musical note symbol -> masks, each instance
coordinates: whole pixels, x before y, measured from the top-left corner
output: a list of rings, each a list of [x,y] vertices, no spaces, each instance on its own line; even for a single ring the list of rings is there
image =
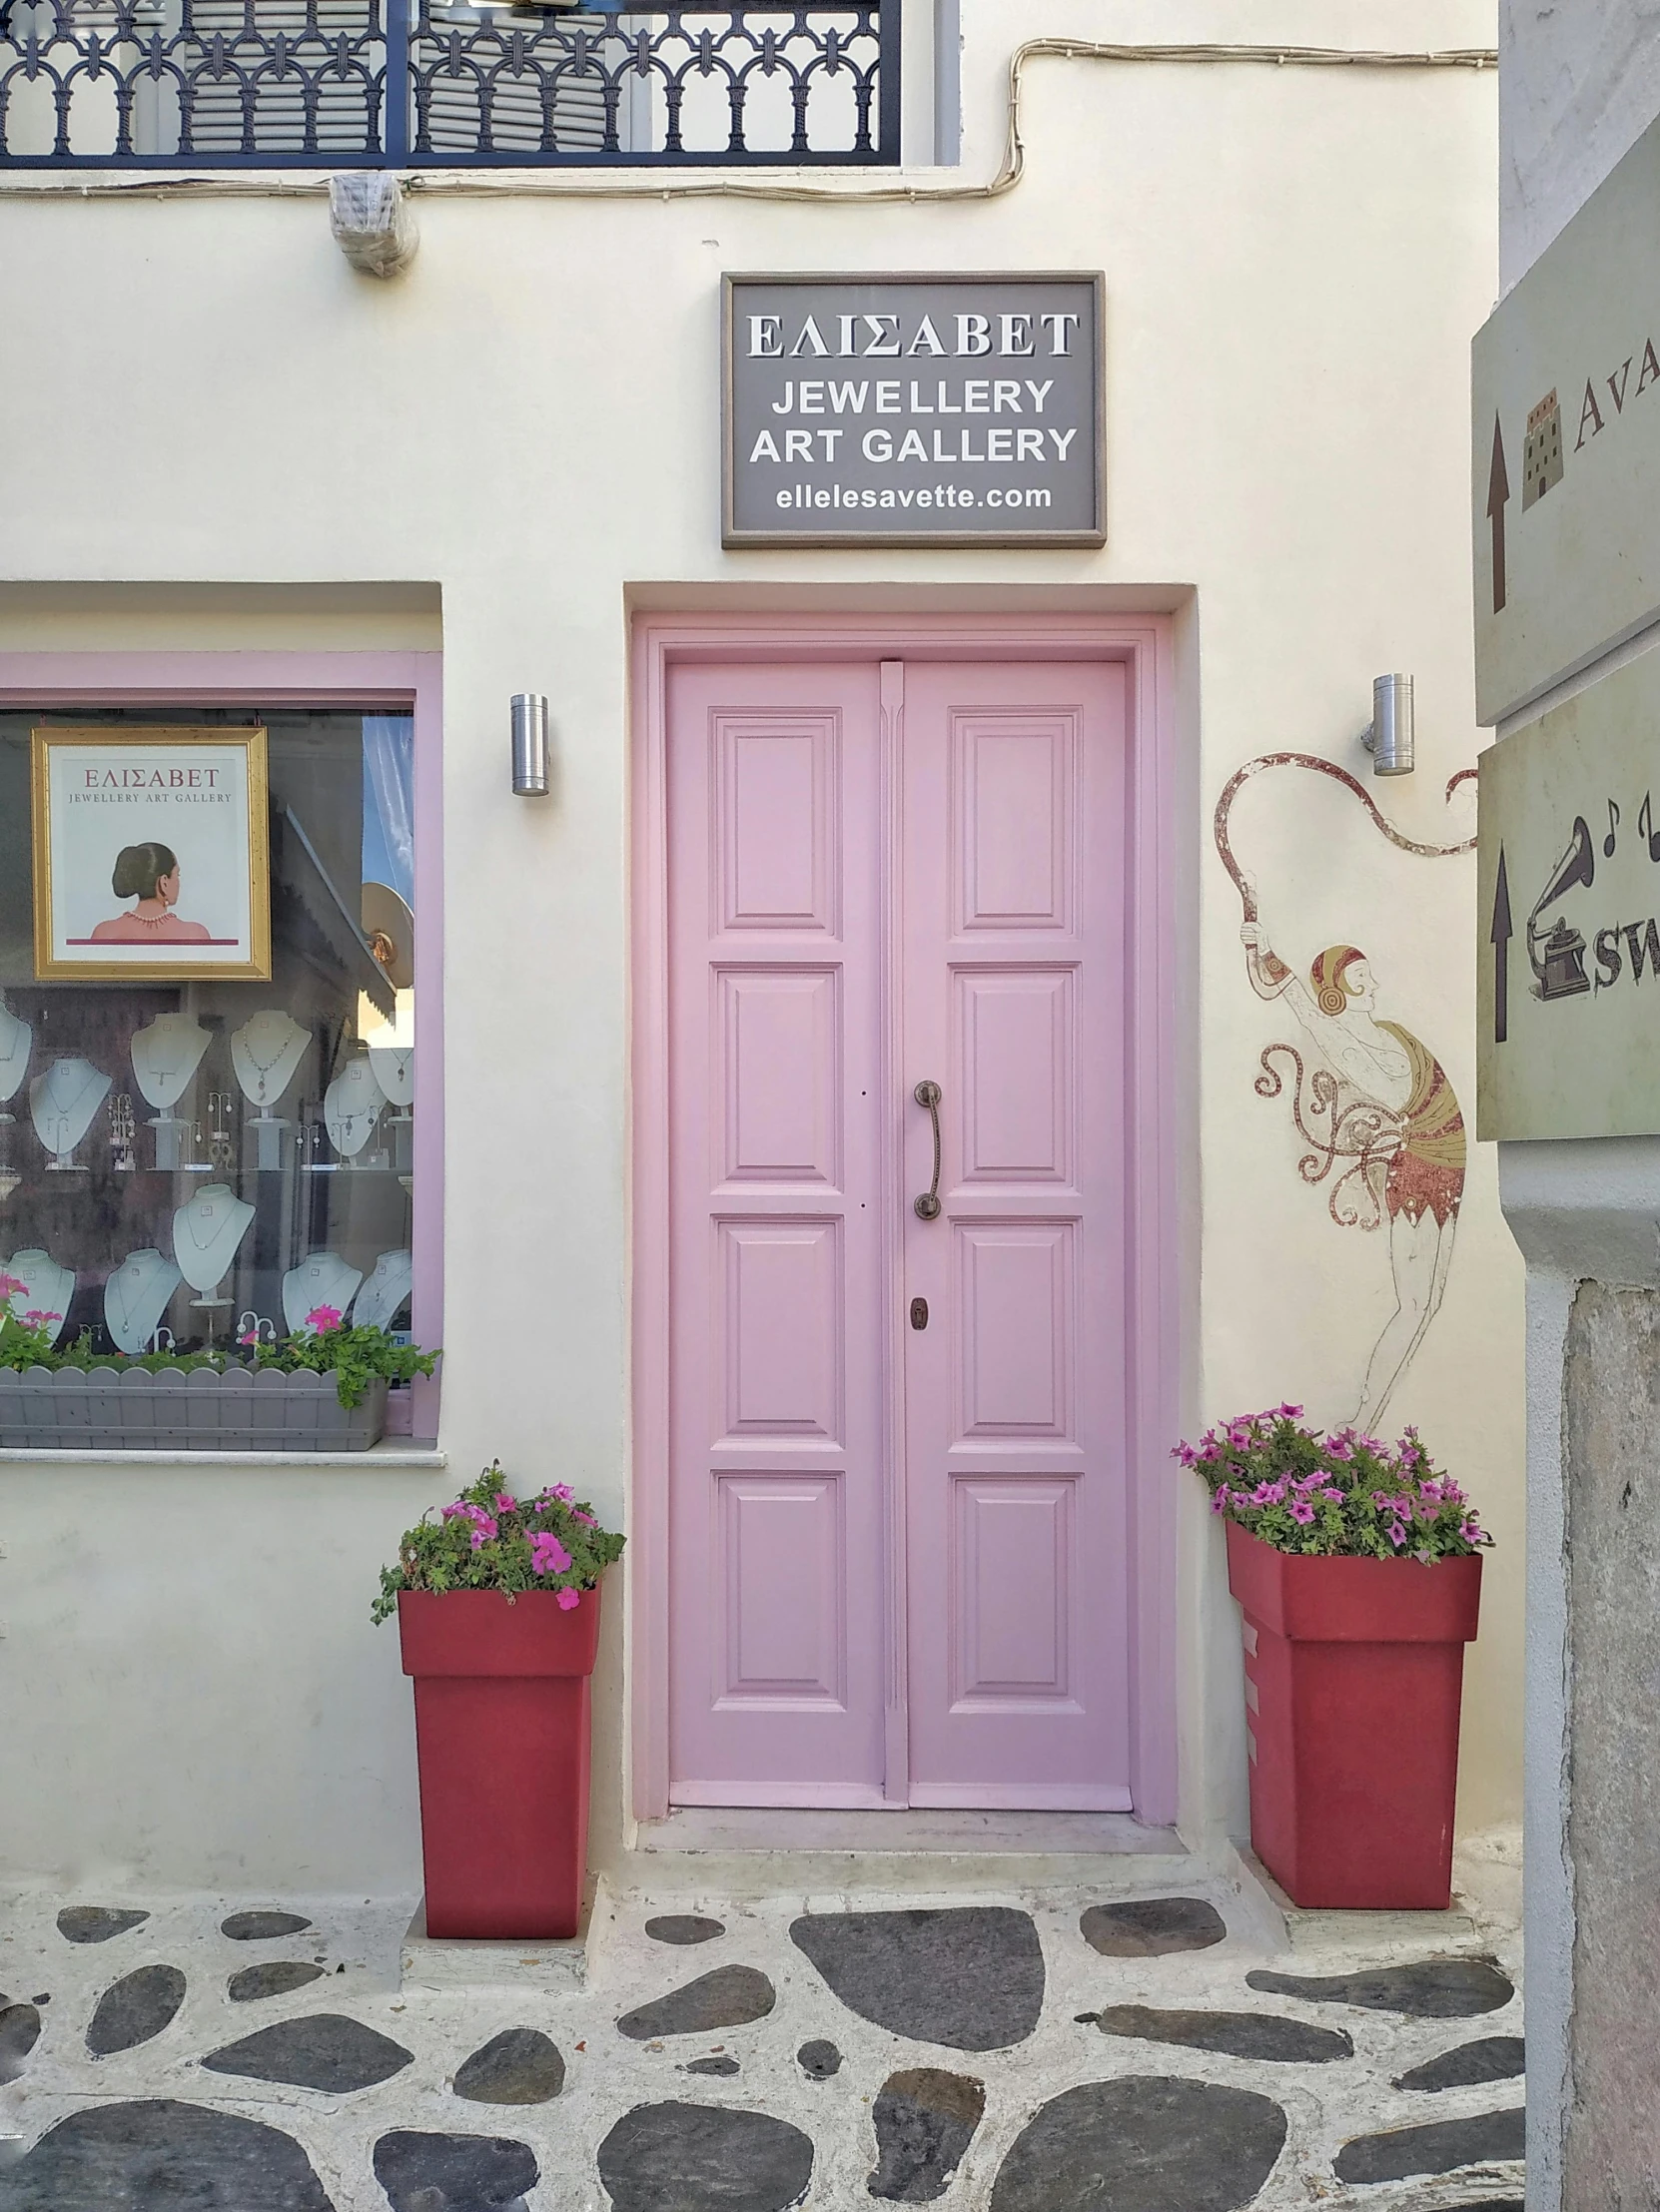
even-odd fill
[[[1612,859],[1616,848],[1616,830],[1620,817],[1618,804],[1610,799],[1607,803],[1609,818],[1609,831],[1603,842],[1603,851],[1605,859]]]
[[[1638,816],[1639,833],[1646,839],[1650,862],[1660,864],[1660,835],[1653,826],[1651,796],[1646,792]]]

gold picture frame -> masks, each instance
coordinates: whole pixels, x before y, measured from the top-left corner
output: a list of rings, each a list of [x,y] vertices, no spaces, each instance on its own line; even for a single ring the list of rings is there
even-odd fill
[[[38,981],[265,981],[271,978],[268,748],[266,727],[130,726],[112,725],[38,725],[31,733],[35,975]]]

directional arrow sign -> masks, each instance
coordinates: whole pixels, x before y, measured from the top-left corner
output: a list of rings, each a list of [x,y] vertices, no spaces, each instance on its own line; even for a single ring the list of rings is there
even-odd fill
[[[1495,413],[1486,511],[1491,529],[1492,606],[1495,614],[1504,608],[1506,600],[1505,527],[1505,507],[1510,495],[1500,421]]]
[[[1508,945],[1513,932],[1508,890],[1505,852],[1501,844],[1498,860],[1496,885],[1489,939],[1494,952],[1493,998],[1493,1036],[1495,1045],[1505,1044],[1508,1034]]]

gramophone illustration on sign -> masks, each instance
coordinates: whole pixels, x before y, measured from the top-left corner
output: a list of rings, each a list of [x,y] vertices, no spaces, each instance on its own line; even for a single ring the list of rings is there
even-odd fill
[[[1551,872],[1548,883],[1529,914],[1526,931],[1528,956],[1535,975],[1534,995],[1546,1003],[1589,992],[1591,986],[1584,970],[1585,939],[1560,913],[1548,926],[1540,917],[1575,887],[1589,888],[1594,881],[1595,863],[1591,834],[1583,817],[1575,816],[1569,845]]]

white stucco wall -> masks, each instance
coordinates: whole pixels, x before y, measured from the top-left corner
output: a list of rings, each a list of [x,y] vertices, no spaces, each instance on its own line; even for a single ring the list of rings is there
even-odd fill
[[[1371,790],[1414,838],[1464,835],[1474,810],[1440,794],[1476,751],[1469,663],[1465,345],[1496,291],[1494,80],[1471,73],[1137,67],[1046,59],[1028,78],[1026,181],[991,204],[902,205],[805,207],[764,200],[425,195],[413,273],[381,288],[347,270],[317,198],[0,194],[0,380],[35,399],[0,424],[0,646],[425,642],[440,622],[445,700],[446,1287],[443,1471],[398,1476],[308,1479],[168,1477],[149,1511],[105,1510],[115,1477],[0,1467],[0,1680],[26,1687],[31,1724],[2,1756],[0,1870],[217,1882],[232,1843],[251,1884],[413,1887],[412,1749],[391,1640],[363,1630],[376,1567],[414,1511],[488,1458],[581,1483],[610,1515],[627,1513],[627,608],[813,586],[828,604],[1124,604],[1176,609],[1188,814],[1182,825],[1185,1426],[1290,1395],[1331,1421],[1348,1415],[1390,1298],[1383,1238],[1332,1225],[1323,1190],[1300,1183],[1286,1109],[1254,1095],[1258,1053],[1285,1027],[1245,986],[1238,900],[1210,845],[1210,809],[1232,769],[1269,749],[1328,753],[1358,773],[1373,673],[1404,666],[1418,678],[1419,773]],[[724,268],[1106,268],[1110,536],[1103,552],[856,550],[723,554],[718,546],[716,294]],[[1518,1801],[1522,1461],[1520,1265],[1497,1212],[1492,1157],[1474,1147],[1447,1301],[1394,1405],[1461,1474],[1499,1537],[1469,1675],[1461,1820],[1472,1829],[1510,1817]],[[1371,955],[1386,1015],[1426,1040],[1471,1111],[1470,861],[1417,862],[1383,843],[1350,796],[1285,771],[1255,780],[1236,811],[1233,835],[1288,962],[1351,941]],[[1169,8],[1045,0],[1018,32],[1418,47],[1491,42],[1484,0],[1360,0]],[[1245,1827],[1237,1617],[1226,1596],[1218,1532],[1188,1489],[1181,1578],[1183,1814],[1192,1834]],[[966,0],[964,176],[995,170],[1013,29],[1001,0]],[[514,803],[504,772],[506,697],[524,688],[550,695],[558,760],[553,804]],[[614,1614],[598,1705],[598,1849],[623,1835],[621,1627]],[[168,1762],[199,1697],[204,1766],[231,1818],[168,1786]],[[145,1631],[144,1593],[157,1618],[187,1609],[212,1689]],[[121,1681],[105,1662],[114,1590],[132,1667]],[[281,1614],[283,1669],[241,1663],[277,1645],[246,1608]],[[331,609],[336,579],[378,591]]]
[[[1506,292],[1532,264],[1660,110],[1660,4],[1655,0],[1596,0],[1596,5],[1562,5],[1559,0],[1500,0],[1501,280]]]

